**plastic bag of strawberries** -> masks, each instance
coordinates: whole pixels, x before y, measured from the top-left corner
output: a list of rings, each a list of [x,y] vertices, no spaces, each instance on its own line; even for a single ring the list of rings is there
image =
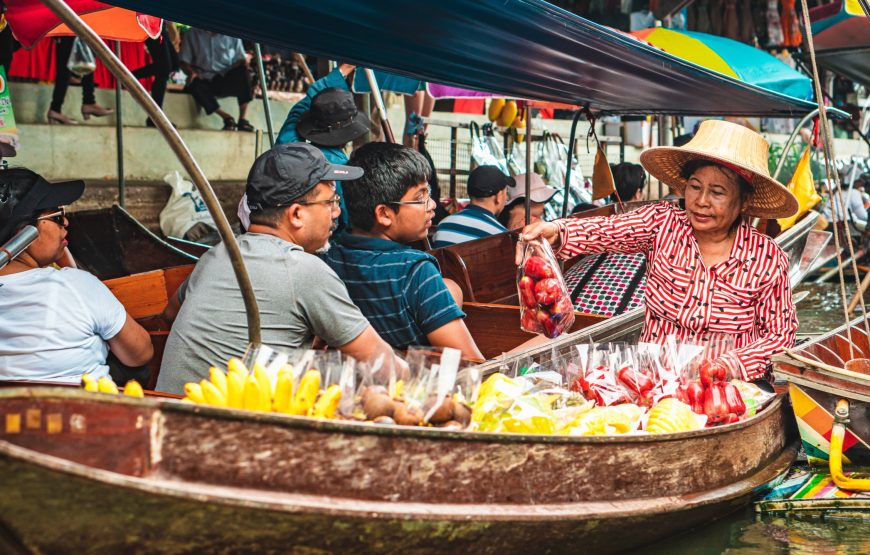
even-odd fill
[[[540,238],[522,243],[522,256],[517,275],[517,284],[520,303],[521,327],[524,331],[544,335],[550,338],[555,338],[571,328],[574,321],[574,308],[569,296],[567,288],[554,254],[548,243]]]

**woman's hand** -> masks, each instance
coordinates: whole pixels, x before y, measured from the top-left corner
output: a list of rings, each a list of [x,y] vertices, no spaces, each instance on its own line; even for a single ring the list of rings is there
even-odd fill
[[[560,238],[560,226],[554,222],[539,221],[530,224],[523,229],[520,235],[520,242],[518,242],[515,262],[518,266],[522,261],[522,248],[521,243],[525,241],[531,241],[539,238],[543,238],[548,241],[551,245],[556,245]]]

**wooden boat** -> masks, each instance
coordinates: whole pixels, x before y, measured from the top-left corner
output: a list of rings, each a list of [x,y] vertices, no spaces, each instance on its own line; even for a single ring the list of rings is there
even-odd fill
[[[831,453],[831,435],[836,419],[835,415],[837,403],[842,399],[849,400],[848,415],[842,452],[844,463],[859,467],[870,468],[870,374],[846,370],[828,369],[799,364],[788,357],[780,356],[775,358],[774,370],[777,378],[788,381],[793,410],[804,449],[810,462],[818,466],[828,467]],[[857,358],[870,358],[870,344],[863,325],[863,319],[859,318],[847,326],[843,326],[795,348],[794,352],[807,358],[833,367],[846,368],[848,361]]]
[[[92,273],[102,280],[181,265],[194,263],[198,258],[172,246],[150,231],[120,206],[114,205],[110,208],[72,212],[67,215],[70,222],[68,239],[70,250],[80,267]]]
[[[315,419],[221,409],[172,401],[91,394],[73,389],[25,388],[0,390],[0,536],[23,552],[56,553],[285,553],[289,551],[375,553],[436,553],[459,551],[480,553],[569,552],[611,553],[633,548],[721,516],[747,504],[755,489],[764,486],[787,469],[797,451],[787,432],[788,415],[782,396],[749,420],[722,427],[665,435],[568,437],[462,432]]]

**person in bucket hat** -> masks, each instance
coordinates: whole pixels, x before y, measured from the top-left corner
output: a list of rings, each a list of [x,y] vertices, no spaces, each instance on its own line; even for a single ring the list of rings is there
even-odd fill
[[[356,67],[349,64],[342,64],[323,78],[310,85],[306,94],[290,111],[278,135],[276,143],[281,144],[303,141],[307,141],[319,148],[330,163],[343,165],[348,163],[348,156],[345,150],[347,143],[357,139],[369,132],[371,124],[367,116],[356,108],[353,97],[345,79]],[[338,221],[338,232],[350,227],[350,222],[344,198],[341,181],[336,181],[336,190],[341,200],[341,215]],[[239,206],[239,217],[242,224],[246,229],[250,211],[243,198]]]
[[[793,345],[798,323],[791,294],[788,258],[775,242],[750,225],[751,217],[773,219],[793,216],[799,208],[795,197],[768,172],[768,144],[760,135],[744,127],[726,121],[710,120],[703,122],[694,137],[684,147],[658,147],[645,150],[640,157],[641,164],[653,176],[685,196],[685,210],[667,202],[650,204],[628,213],[605,217],[538,222],[525,227],[522,233],[522,240],[547,239],[561,259],[601,252],[643,253],[647,259],[646,317],[641,341],[663,344],[670,337],[685,342],[711,341],[718,345],[733,344],[728,350],[711,352],[714,366],[733,378],[752,380],[769,377],[769,357]]]

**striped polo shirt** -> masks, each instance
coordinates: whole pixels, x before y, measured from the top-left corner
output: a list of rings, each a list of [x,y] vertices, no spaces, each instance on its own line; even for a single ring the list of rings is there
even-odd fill
[[[470,203],[466,208],[445,218],[441,221],[433,238],[432,248],[444,247],[505,232],[507,229],[498,221],[493,213],[486,209]]]
[[[338,275],[345,284],[351,298],[382,338],[394,348],[405,349],[411,346],[429,346],[427,335],[450,322],[465,315],[453,299],[445,285],[435,258],[426,253],[389,240],[341,233],[331,239],[332,246],[323,256],[325,261]]]

